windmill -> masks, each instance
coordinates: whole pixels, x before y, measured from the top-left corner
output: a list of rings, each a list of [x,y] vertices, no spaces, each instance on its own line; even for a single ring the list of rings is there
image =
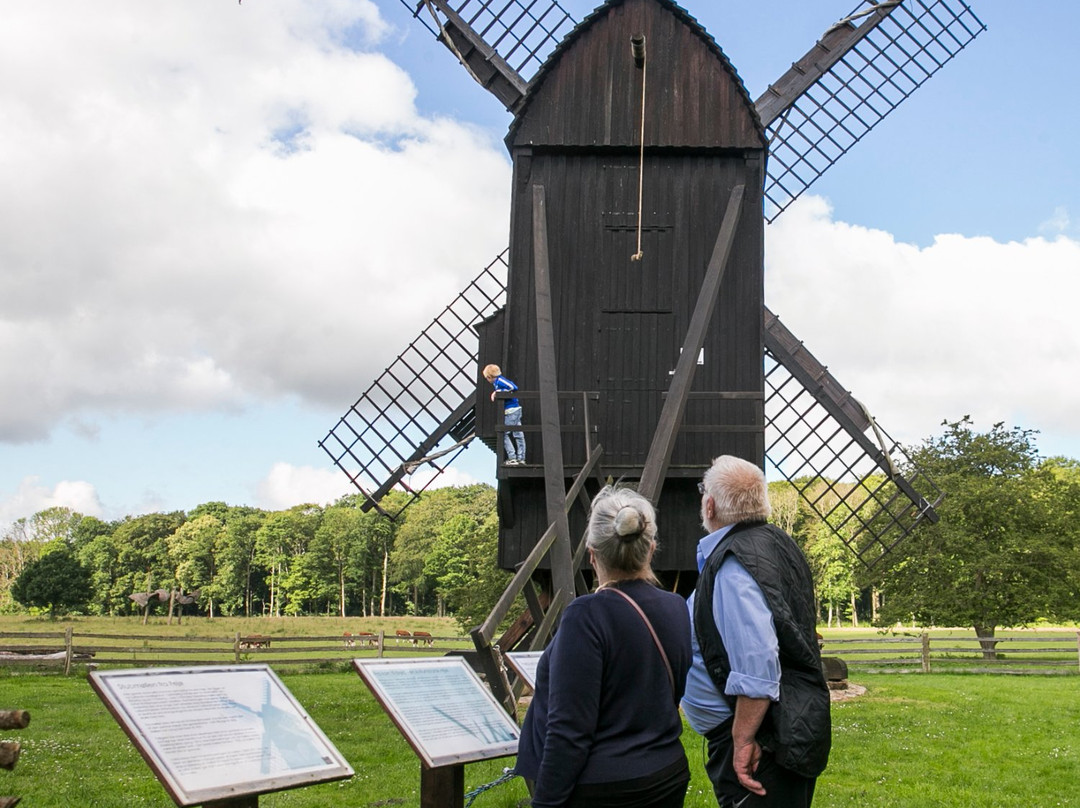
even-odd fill
[[[764,304],[764,229],[837,160],[985,28],[963,0],[895,0],[863,3],[835,25],[755,102],[719,46],[688,12],[671,0],[608,0],[578,24],[555,0],[401,0],[514,117],[505,141],[513,163],[510,247],[479,274],[363,394],[319,444],[365,496],[364,507],[383,510],[382,497],[395,486],[407,491],[406,505],[423,491],[409,476],[422,464],[443,470],[475,436],[496,450],[503,435],[480,368],[496,362],[521,386],[530,458],[525,466],[498,466],[499,565],[518,572],[492,617],[473,633],[479,649],[487,647],[514,597],[523,592],[530,611],[499,643],[503,650],[525,638],[540,648],[563,604],[583,589],[581,537],[593,482],[607,476],[632,480],[660,509],[663,547],[653,566],[671,579],[695,570],[694,549],[699,533],[697,482],[713,457],[728,452],[756,462],[784,476],[865,565],[871,566],[922,521],[935,521],[940,494],[854,398]]]

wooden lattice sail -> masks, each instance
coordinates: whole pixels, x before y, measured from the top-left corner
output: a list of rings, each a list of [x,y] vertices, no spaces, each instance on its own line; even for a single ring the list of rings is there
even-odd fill
[[[715,454],[732,453],[778,470],[865,565],[872,565],[920,522],[932,519],[940,495],[862,407],[764,305],[764,228],[847,151],[985,28],[962,0],[895,0],[861,3],[754,103],[721,48],[687,11],[671,0],[607,0],[579,24],[554,0],[402,0],[478,82],[515,116],[506,140],[513,167],[510,247],[401,354],[320,443],[373,507],[396,484],[416,498],[420,490],[405,479],[418,462],[444,466],[475,435],[496,447],[501,433],[480,378],[481,362],[501,363],[517,381],[532,419],[528,465],[499,466],[500,565],[518,572],[490,616],[472,635],[489,684],[511,713],[516,700],[498,654],[518,646],[543,647],[564,605],[584,590],[582,525],[589,506],[588,482],[609,473],[632,480],[663,512],[664,546],[653,567],[668,574],[694,573],[699,477]],[[529,608],[500,638],[495,636],[519,593]]]

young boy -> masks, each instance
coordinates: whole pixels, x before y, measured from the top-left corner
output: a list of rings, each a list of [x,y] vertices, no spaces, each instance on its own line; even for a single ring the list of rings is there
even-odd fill
[[[520,431],[507,431],[504,433],[505,459],[505,465],[524,465],[526,447],[524,433]],[[490,399],[495,402],[497,392],[512,392],[518,389],[517,385],[503,375],[498,365],[490,364],[483,369],[483,377],[495,387]],[[522,419],[522,408],[519,401],[515,396],[504,400],[504,422],[506,426],[520,426]]]

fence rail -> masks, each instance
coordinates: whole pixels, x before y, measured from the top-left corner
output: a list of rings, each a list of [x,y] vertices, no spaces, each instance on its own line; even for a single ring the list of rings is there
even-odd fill
[[[318,636],[287,636],[235,633],[231,636],[207,637],[171,637],[127,634],[77,633],[69,629],[57,632],[0,632],[0,666],[61,667],[67,675],[75,665],[111,666],[180,666],[200,664],[241,664],[245,662],[266,663],[279,668],[312,667],[345,662],[357,657],[409,654],[444,654],[449,651],[472,648],[468,637],[432,636],[423,632],[379,632]]]
[[[989,637],[948,635],[935,637],[928,632],[894,637],[858,638],[827,638],[822,643],[822,655],[841,657],[851,672],[936,672],[1018,674],[1080,674],[1080,631],[1070,634],[1055,634],[1036,632]]]
[[[282,668],[313,667],[346,662],[355,657],[434,654],[473,649],[469,637],[429,636],[422,632],[397,634],[384,631],[322,636],[286,636],[236,633],[217,637],[171,637],[134,634],[77,633],[70,629],[53,632],[0,632],[0,666],[37,666],[63,669],[66,674],[77,665],[112,666],[173,666],[259,662]],[[897,672],[939,672],[1017,674],[1080,674],[1080,632],[1031,632],[992,637],[945,635],[935,636],[928,632],[863,638],[826,638],[822,643],[822,655],[842,658],[851,673]]]

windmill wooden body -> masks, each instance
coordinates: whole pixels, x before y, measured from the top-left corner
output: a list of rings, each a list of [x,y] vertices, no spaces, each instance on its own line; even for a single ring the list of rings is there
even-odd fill
[[[634,481],[659,506],[664,548],[655,565],[672,576],[696,572],[693,549],[699,536],[697,480],[715,455],[728,452],[767,466],[795,484],[809,503],[863,561],[871,565],[922,520],[933,519],[938,490],[911,466],[859,403],[764,305],[764,227],[850,148],[984,28],[963,0],[909,0],[859,4],[754,103],[720,47],[684,8],[669,0],[608,0],[577,25],[557,2],[422,0],[410,5],[462,64],[515,115],[505,142],[514,163],[510,245],[375,381],[320,444],[375,508],[394,485],[418,496],[408,477],[421,463],[443,468],[474,436],[501,448],[502,427],[480,368],[496,362],[519,384],[526,411],[529,464],[499,468],[500,565],[519,571],[492,618],[477,631],[478,647],[490,642],[510,600],[523,591],[531,609],[508,647],[528,631],[534,646],[542,645],[562,603],[581,590],[581,536],[592,480],[607,476]],[[529,581],[542,566],[551,568],[551,585],[537,593]]]
[[[513,162],[510,263],[505,314],[480,328],[480,359],[501,363],[525,391],[541,390],[541,347],[537,334],[536,251],[546,253],[553,333],[553,384],[558,388],[564,476],[575,476],[585,463],[585,442],[569,437],[584,427],[586,406],[593,438],[603,449],[602,472],[616,479],[640,481],[726,212],[736,188],[740,194],[716,303],[695,362],[692,390],[672,447],[659,505],[664,517],[663,550],[655,559],[658,570],[693,569],[698,527],[696,482],[712,457],[731,452],[763,465],[763,187],[767,139],[752,102],[733,68],[711,38],[678,7],[649,0],[629,0],[606,6],[573,30],[534,78],[518,109],[506,140]],[[512,569],[527,556],[549,523],[543,473],[547,436],[532,432],[532,464],[504,470],[500,565]],[[482,408],[479,435],[494,439],[497,409]],[[636,67],[630,43],[634,36],[644,37],[645,64]],[[539,243],[534,232],[537,216],[546,217],[546,243]],[[540,400],[521,396],[535,425]],[[574,508],[571,535],[580,535],[582,511]],[[542,211],[533,206],[538,189],[545,195]]]

